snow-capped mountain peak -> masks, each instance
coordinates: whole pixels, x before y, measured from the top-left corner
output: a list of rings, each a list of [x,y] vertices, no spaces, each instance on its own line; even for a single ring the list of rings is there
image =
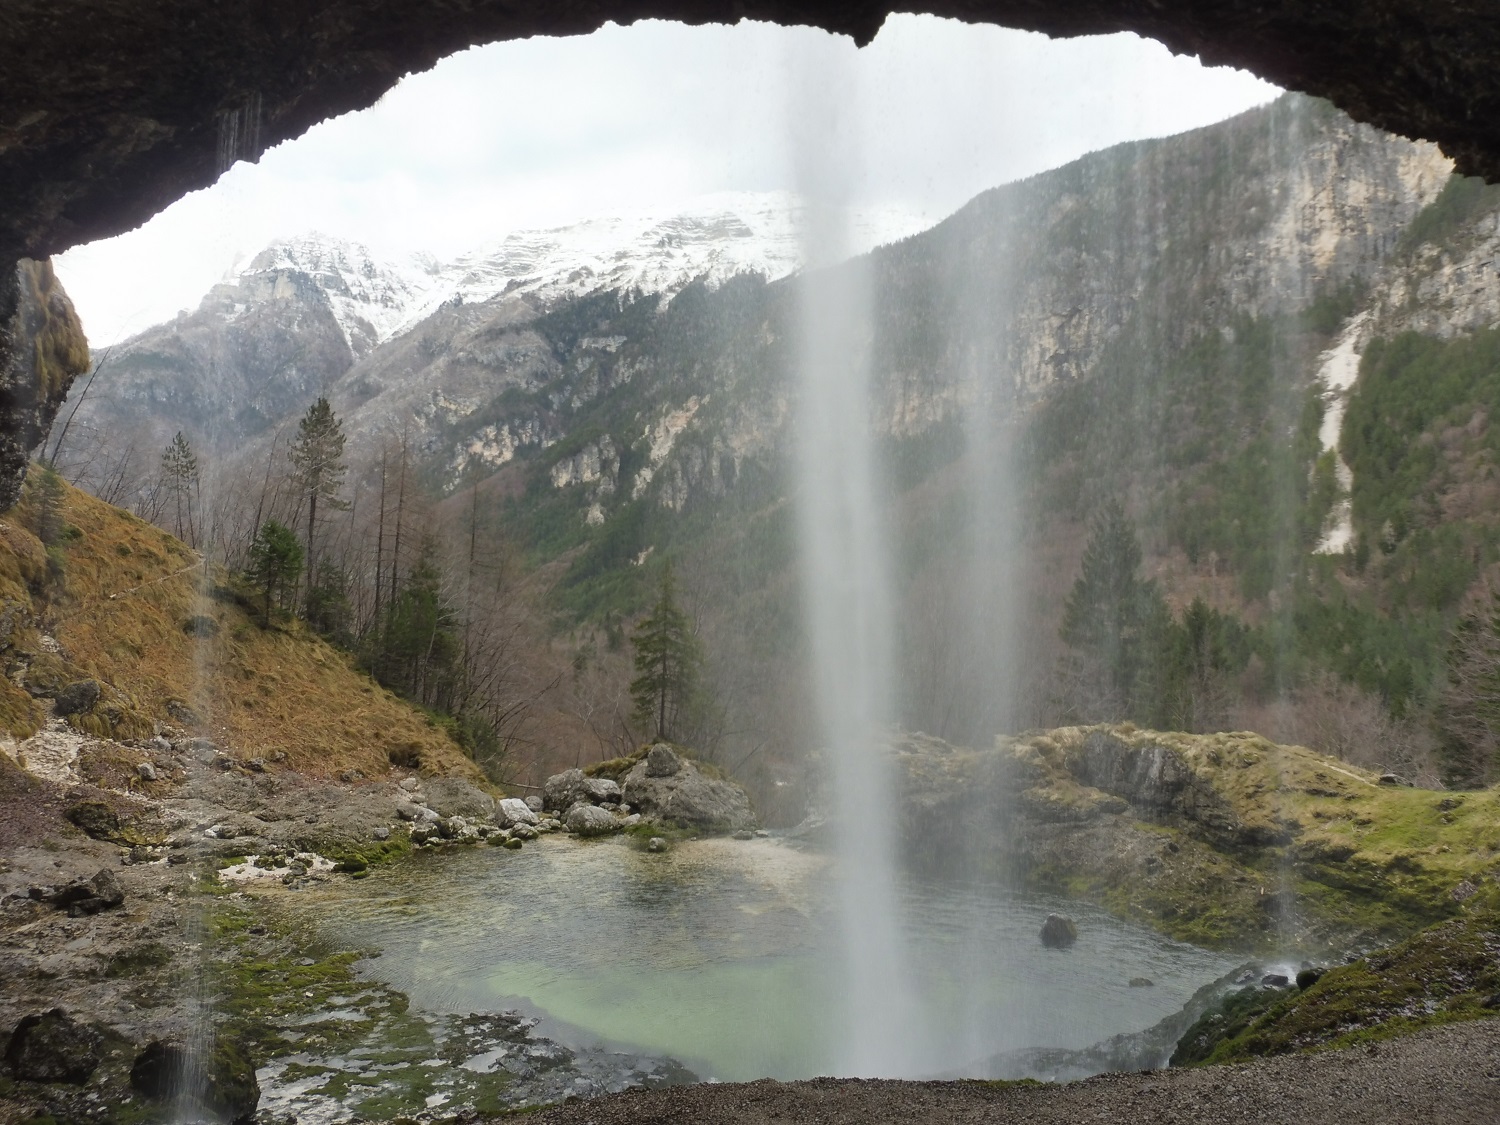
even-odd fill
[[[545,300],[603,289],[634,289],[669,297],[692,280],[702,277],[714,286],[742,273],[759,273],[770,281],[791,274],[804,263],[805,205],[792,193],[726,193],[705,197],[679,209],[593,219],[553,229],[516,231],[441,265],[428,254],[382,262],[361,244],[314,233],[278,241],[256,256],[239,274],[243,276],[289,270],[306,274],[323,290],[353,352],[358,355],[421,321],[447,301],[484,302],[507,292],[523,292]],[[897,210],[866,210],[845,215],[850,254],[909,235],[928,225],[920,217]]]

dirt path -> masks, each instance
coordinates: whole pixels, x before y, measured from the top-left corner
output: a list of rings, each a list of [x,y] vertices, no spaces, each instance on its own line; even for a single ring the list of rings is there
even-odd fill
[[[1337,1052],[1261,1060],[1241,1065],[1106,1076],[1059,1086],[998,1087],[977,1083],[921,1083],[822,1079],[809,1082],[702,1085],[623,1094],[556,1108],[527,1119],[538,1125],[813,1125],[880,1125],[884,1123],[1075,1125],[1094,1123],[1136,1125],[1495,1125],[1500,1121],[1500,1019],[1436,1028],[1399,1040]]]

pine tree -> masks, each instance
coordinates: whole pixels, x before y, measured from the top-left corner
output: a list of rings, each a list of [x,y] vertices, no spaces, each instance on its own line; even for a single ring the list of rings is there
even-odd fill
[[[1061,638],[1087,666],[1080,672],[1083,680],[1092,680],[1095,697],[1084,709],[1098,712],[1089,718],[1120,718],[1131,714],[1139,702],[1137,698],[1153,635],[1160,631],[1166,610],[1155,584],[1138,576],[1143,555],[1133,526],[1120,503],[1109,500],[1094,518],[1081,572],[1065,602]]]
[[[632,636],[635,653],[634,664],[637,675],[630,685],[636,720],[643,727],[653,730],[655,740],[674,740],[682,733],[699,703],[702,655],[690,618],[677,604],[674,577],[670,565],[664,570],[659,597],[651,613],[639,623]]]
[[[278,604],[288,587],[294,587],[301,572],[303,563],[303,549],[290,529],[276,520],[267,520],[261,527],[251,545],[246,576],[263,597],[263,625],[270,627],[273,598]]]
[[[348,506],[339,496],[346,471],[343,454],[346,436],[326,397],[320,397],[309,409],[299,424],[298,433],[288,452],[303,499],[307,506],[307,529],[306,533],[308,586],[310,591],[315,585],[317,561],[316,543],[317,515],[320,501],[334,510],[344,510]]]
[[[195,523],[192,508],[194,496],[199,480],[199,466],[184,432],[178,431],[171,442],[164,449],[162,455],[162,472],[175,508],[175,533],[177,537],[196,545]]]

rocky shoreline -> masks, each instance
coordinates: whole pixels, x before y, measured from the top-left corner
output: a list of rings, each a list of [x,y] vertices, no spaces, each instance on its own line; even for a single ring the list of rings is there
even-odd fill
[[[312,780],[261,760],[242,761],[206,738],[171,730],[135,743],[91,738],[56,719],[0,760],[0,973],[0,1023],[8,1055],[0,1086],[0,1123],[42,1116],[83,1121],[166,1119],[181,1087],[197,1084],[200,1110],[222,1120],[247,1121],[257,1112],[257,1066],[272,1091],[256,1120],[274,1120],[328,1052],[364,1050],[372,1058],[366,1079],[395,1084],[394,1071],[413,1071],[431,1109],[452,1103],[497,1109],[695,1079],[672,1060],[565,1048],[534,1033],[534,1021],[513,1011],[438,1019],[410,1014],[403,995],[359,981],[351,966],[363,951],[325,950],[299,928],[284,896],[334,877],[356,878],[413,850],[485,845],[515,849],[551,832],[588,836],[631,831],[653,851],[686,833],[751,831],[754,821],[743,792],[663,744],[611,765],[614,777],[569,770],[552,778],[538,797],[497,799],[466,781],[395,769],[381,781],[348,774],[336,782]],[[356,1046],[348,1029],[370,1033]]]

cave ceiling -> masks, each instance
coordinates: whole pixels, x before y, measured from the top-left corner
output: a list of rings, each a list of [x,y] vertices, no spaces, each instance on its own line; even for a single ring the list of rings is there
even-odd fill
[[[40,258],[137,226],[187,192],[209,185],[236,159],[248,159],[329,117],[368,106],[404,75],[471,45],[530,36],[584,34],[605,23],[657,18],[697,24],[748,19],[816,26],[869,42],[891,9],[885,0],[232,0],[5,0],[0,6],[0,256]],[[1328,98],[1356,118],[1411,137],[1437,141],[1463,172],[1500,180],[1500,4],[1492,0],[1071,0],[916,0],[907,10],[1069,36],[1131,30],[1210,63],[1244,67],[1282,86]]]

